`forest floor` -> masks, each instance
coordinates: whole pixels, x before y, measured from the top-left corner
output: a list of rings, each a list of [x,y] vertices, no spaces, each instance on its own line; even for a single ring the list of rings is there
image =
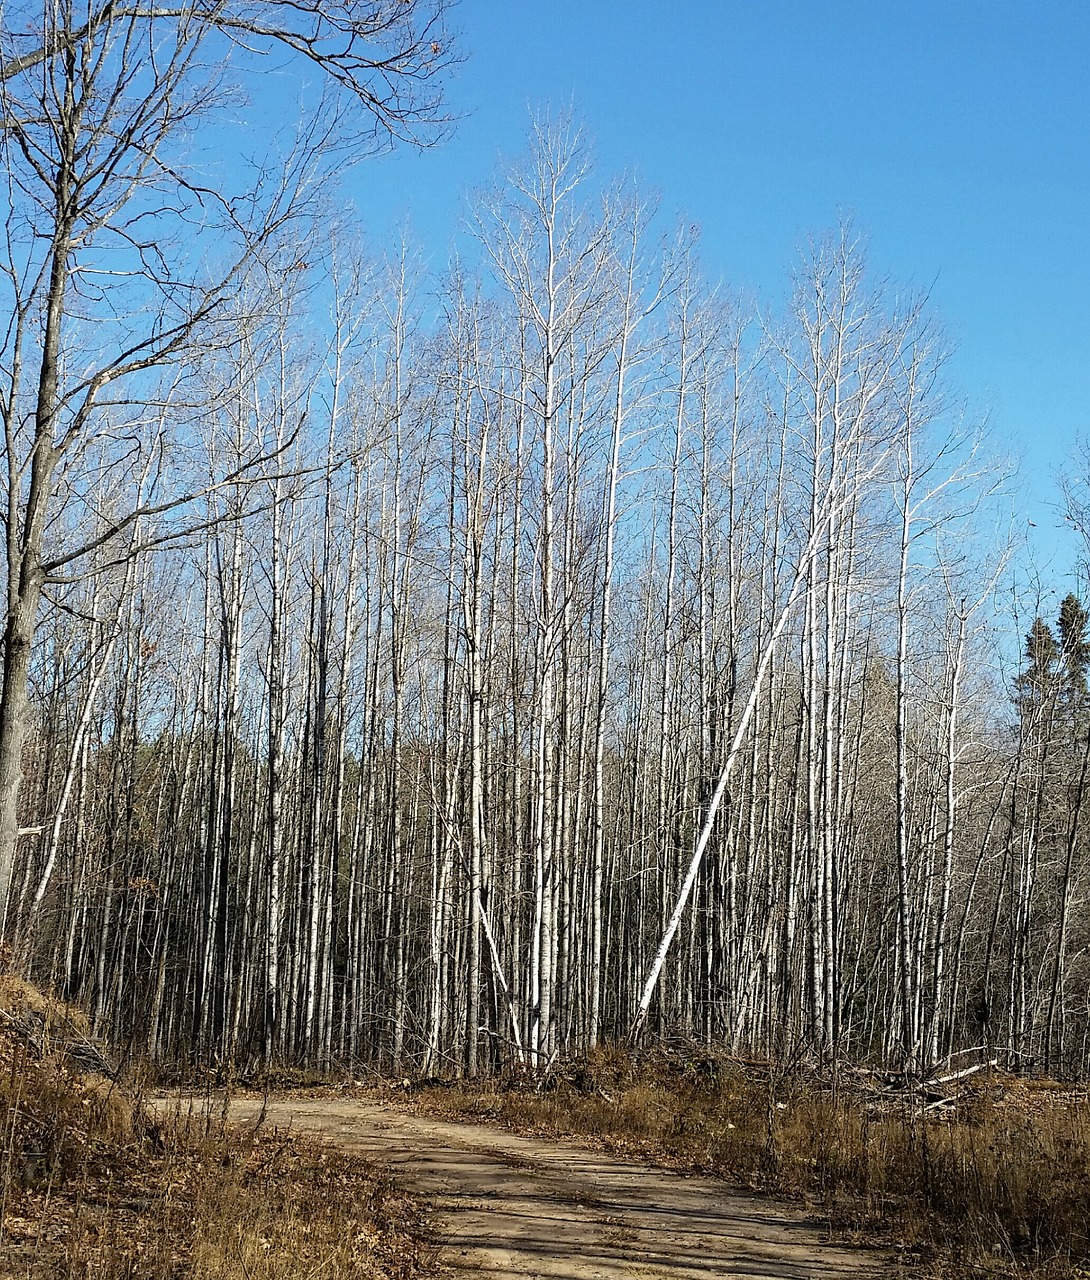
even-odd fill
[[[562,1280],[703,1280],[736,1276],[757,1280],[832,1280],[836,1277],[872,1277],[886,1274],[888,1254],[836,1245],[795,1206],[730,1190],[722,1182],[649,1167],[570,1142],[520,1135],[491,1125],[452,1121],[391,1101],[329,1095],[232,1100],[229,1118],[252,1125],[263,1114],[265,1126],[281,1132],[319,1135],[334,1147],[384,1166],[400,1186],[425,1199],[442,1269],[455,1275]]]
[[[543,1280],[715,1280],[827,1280],[908,1274],[924,1280],[1090,1280],[1090,1090],[1010,1075],[985,1062],[921,1082],[846,1063],[832,1072],[740,1059],[687,1044],[655,1046],[637,1055],[611,1045],[538,1073],[511,1069],[480,1081],[317,1081],[286,1069],[243,1080],[209,1074],[204,1091],[146,1097],[138,1071],[122,1082],[80,1014],[8,973],[0,977],[0,1280],[429,1280],[434,1276],[539,1277]]]
[[[831,1240],[877,1248],[861,1266],[882,1261],[937,1280],[1090,1280],[1090,1094],[1085,1086],[1009,1074],[984,1061],[920,1079],[842,1063],[832,1071],[796,1063],[791,1069],[680,1042],[659,1044],[636,1053],[608,1045],[553,1068],[543,1078],[510,1071],[476,1082],[404,1081],[404,1104],[444,1120],[484,1120],[542,1144],[573,1143],[678,1174],[717,1179],[722,1198],[730,1187],[762,1193],[766,1207],[785,1202],[805,1210]]]
[[[85,1016],[10,974],[0,973],[0,1280],[428,1280],[436,1273],[436,1251],[427,1238],[421,1204],[396,1186],[381,1168],[302,1133],[228,1125],[221,1110],[205,1106],[172,1121],[149,1110],[135,1082],[118,1083],[102,1046],[90,1039]]]

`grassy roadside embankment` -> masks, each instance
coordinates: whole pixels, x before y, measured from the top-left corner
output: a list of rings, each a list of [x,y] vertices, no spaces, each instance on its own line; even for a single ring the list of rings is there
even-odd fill
[[[299,1136],[229,1129],[215,1109],[201,1103],[169,1120],[149,1115],[138,1097],[101,1074],[79,1070],[77,1051],[88,1031],[81,1015],[9,975],[0,975],[0,1131],[3,1135],[0,1175],[0,1280],[135,1280],[139,1277],[197,1280],[290,1280],[319,1275],[325,1280],[418,1280],[434,1271],[434,1252],[425,1241],[418,1206],[366,1163]]]
[[[1022,1081],[990,1071],[932,1090],[891,1089],[869,1073],[849,1071],[823,1077],[803,1070],[780,1074],[767,1065],[742,1063],[701,1051],[653,1053],[636,1058],[617,1048],[603,1048],[557,1071],[546,1083],[504,1077],[475,1084],[425,1085],[410,1091],[418,1104],[435,1113],[493,1121],[522,1132],[581,1138],[618,1152],[797,1199],[827,1219],[838,1234],[894,1247],[900,1259],[938,1277],[1013,1277],[1060,1280],[1090,1277],[1090,1095],[1045,1082]]]

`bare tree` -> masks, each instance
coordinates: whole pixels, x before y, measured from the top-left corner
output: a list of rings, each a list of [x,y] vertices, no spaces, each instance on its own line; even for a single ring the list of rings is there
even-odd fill
[[[426,138],[439,119],[439,74],[452,59],[444,24],[447,0],[354,0],[333,10],[317,3],[184,4],[176,7],[61,2],[46,8],[7,6],[0,46],[0,137],[9,210],[4,226],[0,288],[5,321],[0,345],[0,410],[4,433],[4,507],[7,575],[0,702],[0,912],[6,910],[19,828],[18,805],[27,710],[27,680],[43,589],[51,580],[79,569],[91,549],[118,537],[143,515],[162,514],[183,500],[167,485],[166,439],[141,405],[186,401],[185,377],[202,345],[230,341],[220,321],[242,274],[280,238],[303,235],[317,210],[317,180],[345,161],[340,145],[349,136]],[[321,71],[331,93],[317,114],[302,118],[292,150],[261,170],[236,161],[219,165],[213,180],[192,145],[264,55],[278,52],[285,61]],[[90,441],[110,431],[132,446],[165,454],[145,499],[119,515],[89,543],[56,545],[51,519],[74,479],[78,460]]]

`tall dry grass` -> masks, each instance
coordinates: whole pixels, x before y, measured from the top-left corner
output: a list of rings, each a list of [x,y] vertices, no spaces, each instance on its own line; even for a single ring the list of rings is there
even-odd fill
[[[289,1280],[318,1275],[341,1280],[409,1280],[429,1274],[435,1267],[435,1251],[425,1242],[421,1215],[415,1203],[362,1161],[314,1142],[282,1134],[250,1134],[241,1144],[237,1135],[224,1134],[205,1148],[215,1158],[212,1176],[199,1179],[190,1205],[194,1224],[186,1274],[196,1280]]]

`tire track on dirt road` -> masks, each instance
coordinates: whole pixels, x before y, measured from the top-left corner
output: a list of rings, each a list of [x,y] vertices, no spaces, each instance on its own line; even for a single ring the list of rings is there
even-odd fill
[[[734,1192],[721,1183],[639,1165],[563,1142],[518,1136],[493,1127],[458,1123],[409,1113],[386,1103],[347,1099],[273,1099],[265,1103],[265,1124],[319,1135],[388,1169],[396,1181],[426,1198],[443,1265],[456,1276],[478,1276],[509,1280],[698,1280],[738,1277],[747,1280],[870,1280],[890,1273],[879,1253],[833,1246],[797,1209],[769,1200]],[[263,1105],[258,1099],[232,1101],[229,1117],[240,1122],[257,1120]]]

